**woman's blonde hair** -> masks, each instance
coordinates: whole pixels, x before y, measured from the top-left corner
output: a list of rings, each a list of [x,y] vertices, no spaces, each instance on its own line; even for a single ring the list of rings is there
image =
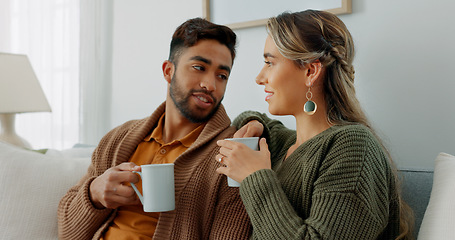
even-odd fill
[[[309,10],[292,13],[285,12],[275,17],[270,18],[267,23],[267,31],[275,43],[278,49],[283,56],[294,61],[297,66],[302,67],[309,63],[316,61],[320,61],[325,71],[323,85],[324,96],[327,106],[327,114],[328,122],[332,124],[342,125],[351,124],[362,124],[368,127],[376,136],[380,142],[380,140],[363,111],[357,98],[354,85],[354,68],[352,64],[354,57],[354,45],[352,37],[344,23],[335,15],[325,11]],[[412,210],[401,198],[400,186],[396,168],[391,158],[389,153],[382,143],[381,143],[384,150],[388,155],[391,166],[394,173],[397,189],[397,195],[400,206],[400,234],[396,239],[413,239],[412,235],[413,215]]]

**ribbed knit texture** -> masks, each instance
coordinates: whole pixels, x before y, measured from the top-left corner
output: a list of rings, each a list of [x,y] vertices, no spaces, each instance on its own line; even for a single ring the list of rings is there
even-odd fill
[[[278,121],[270,119],[265,114],[249,111],[242,114],[234,120],[234,125],[239,127],[254,119],[260,121],[265,127],[263,136],[267,138],[267,142],[272,155],[272,170],[260,170],[245,178],[241,183],[240,194],[252,222],[254,239],[362,239],[393,239],[399,234],[399,210],[395,190],[394,178],[387,157],[378,141],[366,127],[359,125],[333,126],[302,144],[284,161],[289,146],[295,143],[296,137],[295,131],[287,129]]]
[[[239,189],[227,187],[226,177],[215,172],[220,165],[215,158],[219,151],[216,141],[220,139],[231,137],[235,131],[234,127],[229,127],[230,121],[222,105],[206,125],[200,135],[187,151],[177,158],[174,164],[176,200],[176,210],[161,213],[159,221],[155,232],[154,239],[247,239],[251,233],[251,227],[248,216],[239,195]],[[137,146],[156,125],[165,108],[163,103],[150,117],[140,120],[130,121],[112,130],[103,138],[93,154],[92,161],[87,174],[77,185],[70,189],[60,202],[58,213],[60,239],[98,239],[115,216],[116,211],[111,209],[95,209],[89,198],[89,186],[92,180],[113,166],[129,161]]]

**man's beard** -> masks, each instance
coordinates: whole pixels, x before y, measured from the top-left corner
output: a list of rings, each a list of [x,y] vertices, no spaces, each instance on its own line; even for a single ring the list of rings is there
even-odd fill
[[[219,101],[211,94],[213,93],[203,90],[190,90],[187,95],[178,84],[178,80],[176,79],[175,72],[170,84],[170,96],[176,106],[179,110],[183,116],[193,123],[200,123],[207,122],[215,113],[218,109],[223,98]],[[198,110],[196,105],[195,109],[191,109],[189,102],[189,100],[193,93],[200,92],[209,95],[213,100],[216,105],[209,113],[204,116],[202,112]]]

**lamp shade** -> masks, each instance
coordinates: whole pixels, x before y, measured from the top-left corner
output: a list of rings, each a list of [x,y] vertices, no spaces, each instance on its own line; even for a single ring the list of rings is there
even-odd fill
[[[0,113],[12,113],[35,112],[50,112],[51,109],[27,56],[19,54],[0,53]]]

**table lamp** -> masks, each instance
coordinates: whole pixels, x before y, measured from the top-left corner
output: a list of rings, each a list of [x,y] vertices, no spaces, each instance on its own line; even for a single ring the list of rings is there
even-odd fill
[[[18,113],[52,111],[44,94],[28,58],[27,55],[3,53],[0,52],[0,121],[1,125],[0,140],[14,145],[26,148],[31,148],[30,144],[25,140],[17,135],[15,129],[15,114]]]

